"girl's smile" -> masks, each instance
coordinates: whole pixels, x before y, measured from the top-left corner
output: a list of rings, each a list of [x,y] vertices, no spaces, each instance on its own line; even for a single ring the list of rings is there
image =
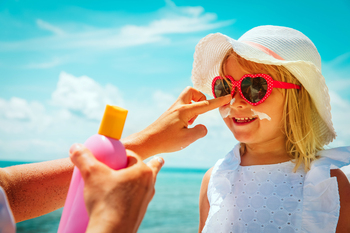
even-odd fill
[[[258,118],[254,117],[244,117],[246,118],[242,117],[244,118],[240,117],[242,118],[238,117],[233,117],[235,118],[232,118],[235,124],[236,123],[238,125],[247,124],[245,123],[250,123]]]
[[[243,118],[236,117],[232,118],[234,123],[238,125],[243,125],[251,123],[257,119],[256,117],[247,117]]]

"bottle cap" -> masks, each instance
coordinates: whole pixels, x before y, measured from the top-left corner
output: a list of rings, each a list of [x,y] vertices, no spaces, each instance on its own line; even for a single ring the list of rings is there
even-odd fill
[[[115,106],[107,105],[105,110],[104,115],[99,128],[98,134],[113,138],[119,140],[121,137],[125,122],[128,111],[125,109]]]

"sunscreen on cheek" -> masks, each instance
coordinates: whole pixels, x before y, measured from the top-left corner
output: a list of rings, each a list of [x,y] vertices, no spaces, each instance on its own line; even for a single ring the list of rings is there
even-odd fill
[[[223,119],[229,117],[231,113],[231,107],[228,105],[224,106],[223,106],[219,108],[219,113],[220,111],[221,116]]]
[[[235,102],[235,98],[234,98],[232,99],[231,100],[229,105],[226,105],[219,108],[219,111],[222,117],[222,118],[226,118],[230,116],[231,114],[231,109],[230,105],[231,105]]]
[[[254,110],[252,109],[250,110],[253,112],[253,116],[258,116],[260,120],[266,119],[270,121],[271,120],[271,116],[270,118],[266,113],[262,113]]]

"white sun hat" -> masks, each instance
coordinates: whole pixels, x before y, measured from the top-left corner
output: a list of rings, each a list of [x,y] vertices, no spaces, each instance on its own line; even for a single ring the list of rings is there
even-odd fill
[[[317,125],[317,134],[321,136],[325,145],[329,144],[337,136],[332,124],[330,99],[325,80],[321,72],[321,58],[315,46],[310,39],[300,32],[291,28],[276,26],[260,26],[252,29],[245,33],[237,41],[220,33],[210,34],[200,40],[195,49],[192,76],[192,81],[195,88],[212,97],[211,84],[214,77],[219,76],[220,65],[228,50],[232,48],[240,56],[247,60],[259,63],[275,65],[281,65],[288,69],[299,81],[311,96],[312,100],[316,107],[317,111],[313,113],[314,124]]]

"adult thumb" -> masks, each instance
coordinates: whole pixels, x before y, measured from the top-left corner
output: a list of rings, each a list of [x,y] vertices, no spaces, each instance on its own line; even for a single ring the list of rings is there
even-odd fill
[[[155,157],[149,161],[146,165],[151,168],[151,169],[153,173],[154,182],[155,182],[157,175],[164,164],[164,159],[161,157]]]
[[[88,178],[89,178],[91,173],[97,173],[97,172],[102,169],[98,169],[101,165],[103,166],[104,164],[101,164],[87,148],[81,144],[73,144],[71,148],[70,149],[70,158],[74,165],[79,169],[82,176],[84,180]]]

